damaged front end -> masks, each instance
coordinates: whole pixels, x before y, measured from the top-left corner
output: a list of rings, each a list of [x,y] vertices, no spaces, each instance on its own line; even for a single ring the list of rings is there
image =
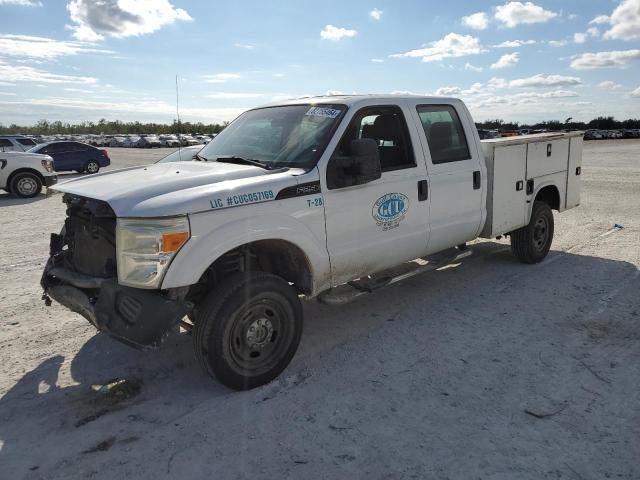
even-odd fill
[[[190,309],[190,305],[184,301],[184,289],[158,290],[146,290],[119,285],[118,280],[116,249],[116,216],[108,203],[71,194],[65,194],[63,200],[67,206],[67,216],[61,234],[51,234],[50,253],[41,281],[44,292],[43,298],[50,305],[52,299],[84,317],[100,330],[127,344],[140,348],[156,347],[170,330],[175,327]]]

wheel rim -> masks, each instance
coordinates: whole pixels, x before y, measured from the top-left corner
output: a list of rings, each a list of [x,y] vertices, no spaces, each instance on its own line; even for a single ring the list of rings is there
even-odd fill
[[[257,375],[268,371],[275,367],[285,353],[291,341],[293,330],[288,320],[289,314],[280,302],[270,298],[259,298],[241,307],[233,316],[228,345],[231,358],[236,367],[241,371]]]
[[[537,219],[534,227],[533,238],[534,246],[537,251],[542,251],[545,247],[549,237],[549,227],[548,222],[546,218],[542,216]]]
[[[87,171],[90,173],[95,173],[98,171],[99,167],[99,165],[95,162],[89,162],[87,166]]]
[[[24,177],[19,179],[16,185],[16,189],[19,194],[25,196],[33,195],[37,191],[38,187],[36,180],[30,177]]]

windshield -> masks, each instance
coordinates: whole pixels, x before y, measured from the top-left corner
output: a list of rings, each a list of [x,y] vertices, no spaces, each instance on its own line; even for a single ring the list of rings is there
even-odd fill
[[[290,167],[309,169],[315,166],[346,108],[344,105],[327,105],[315,106],[308,104],[286,106],[270,107],[248,111],[241,115],[202,149],[199,155],[209,160],[234,157],[257,161],[265,164],[270,168]]]

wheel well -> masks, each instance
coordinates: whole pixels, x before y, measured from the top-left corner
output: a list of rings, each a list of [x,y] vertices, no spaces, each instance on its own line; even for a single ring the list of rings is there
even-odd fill
[[[275,239],[257,241],[242,245],[222,255],[208,267],[198,282],[191,287],[187,297],[196,303],[217,284],[234,272],[255,271],[268,272],[278,276],[291,283],[298,292],[305,294],[311,294],[313,286],[311,266],[306,255],[299,247],[288,241]]]
[[[548,204],[551,209],[560,210],[560,197],[558,189],[555,185],[548,185],[543,188],[538,192],[536,196],[535,201],[543,202]]]
[[[36,170],[28,168],[21,168],[12,172],[9,176],[7,180],[7,186],[10,188],[12,182],[15,176],[20,173],[28,173],[35,174],[40,180],[44,186],[45,182],[44,178],[41,173]]]

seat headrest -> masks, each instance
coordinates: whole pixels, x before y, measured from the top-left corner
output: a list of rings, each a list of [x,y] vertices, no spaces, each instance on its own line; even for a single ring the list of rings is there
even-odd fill
[[[428,136],[428,140],[432,148],[439,148],[439,149],[451,147],[452,143],[452,124],[448,122],[436,122],[431,125]]]

